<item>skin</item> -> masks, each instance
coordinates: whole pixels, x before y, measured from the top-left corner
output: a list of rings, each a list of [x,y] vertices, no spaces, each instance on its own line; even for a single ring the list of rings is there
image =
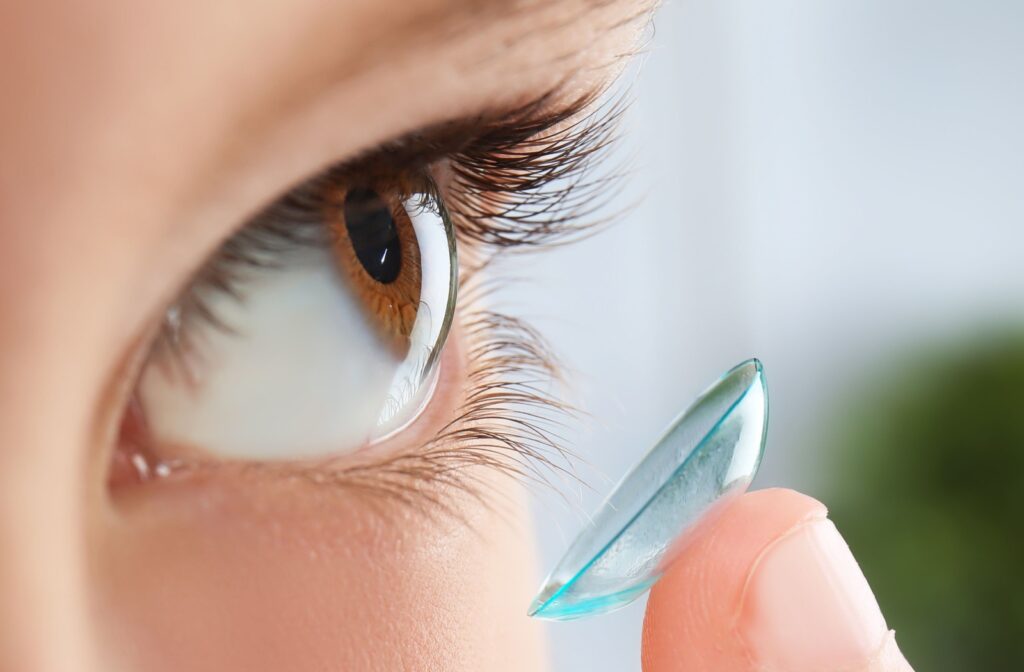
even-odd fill
[[[643,631],[643,669],[647,672],[705,671],[729,672],[911,672],[911,668],[901,654],[860,569],[820,502],[792,490],[774,489],[748,493],[730,504],[721,516],[684,539],[680,553],[664,577],[651,591]]]
[[[457,516],[432,516],[308,479],[233,471],[113,497],[106,484],[116,430],[146,338],[166,305],[210,252],[270,196],[335,161],[422,126],[529,99],[561,82],[569,98],[610,79],[646,22],[644,2],[529,2],[513,10],[504,2],[285,0],[152,3],[103,0],[92,3],[7,2],[0,11],[4,102],[0,110],[0,558],[0,669],[50,672],[108,670],[544,670],[539,630],[522,612],[536,581],[524,499],[516,483],[485,472],[494,507],[455,491],[440,491]],[[686,656],[667,644],[683,631],[700,647],[730,635],[720,622],[689,633],[687,578],[673,575],[654,591],[646,633],[645,670],[677,669]],[[464,390],[458,337],[446,355],[443,380],[428,413],[381,451],[423,444],[456,408]],[[755,529],[774,503],[722,522]],[[732,667],[687,669],[758,669],[749,657]],[[691,562],[712,562],[720,547]]]
[[[147,669],[539,669],[543,663],[537,627],[525,618],[522,600],[534,587],[524,508],[515,483],[495,483],[513,503],[490,511],[454,493],[443,493],[461,516],[432,521],[302,479],[218,477],[113,502],[105,486],[113,432],[138,344],[178,289],[215,246],[269,197],[330,163],[425,125],[527,100],[571,77],[565,95],[586,91],[612,76],[617,54],[630,48],[642,23],[609,28],[639,10],[630,2],[593,10],[584,2],[539,3],[509,12],[506,3],[396,2],[127,3],[5,5],[2,124],[0,301],[4,316],[0,330],[0,530],[4,551],[0,564],[0,669],[36,670]],[[409,447],[424,443],[463,393],[456,364],[434,402],[440,414],[395,438]]]

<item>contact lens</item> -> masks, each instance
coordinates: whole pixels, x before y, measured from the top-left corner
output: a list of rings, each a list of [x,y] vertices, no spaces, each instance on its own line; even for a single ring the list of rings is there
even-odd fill
[[[756,473],[762,457],[768,417],[768,399],[762,363],[753,358],[731,369],[697,398],[670,426],[641,461],[620,481],[547,578],[528,611],[529,616],[555,620],[570,620],[603,613],[625,606],[648,590],[660,577],[672,553],[698,521],[708,519],[725,500],[746,490]]]

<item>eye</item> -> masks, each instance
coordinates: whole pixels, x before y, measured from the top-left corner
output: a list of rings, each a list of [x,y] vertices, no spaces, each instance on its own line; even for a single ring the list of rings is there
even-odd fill
[[[315,180],[275,204],[227,243],[201,273],[187,295],[169,310],[165,332],[141,374],[138,390],[140,414],[150,440],[157,445],[199,449],[219,456],[246,459],[298,458],[343,453],[396,430],[413,420],[429,399],[455,306],[457,267],[453,230],[436,187],[425,177],[417,187],[384,183],[350,184],[329,175]]]

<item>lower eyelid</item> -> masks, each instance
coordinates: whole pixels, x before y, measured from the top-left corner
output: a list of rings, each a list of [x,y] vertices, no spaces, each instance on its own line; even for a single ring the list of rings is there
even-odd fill
[[[441,359],[436,393],[418,418],[405,429],[389,439],[342,456],[283,462],[242,462],[205,459],[193,452],[183,459],[161,462],[159,453],[148,468],[155,485],[172,488],[176,485],[210,487],[238,482],[257,488],[264,483],[296,480],[340,494],[348,492],[409,505],[429,504],[432,511],[445,511],[454,492],[463,491],[487,495],[479,490],[501,474],[541,483],[573,473],[570,454],[555,441],[545,415],[555,424],[571,409],[509,379],[509,367],[523,371],[530,380],[556,373],[532,330],[513,319],[486,312],[468,312],[456,325]],[[131,493],[135,487],[114,488],[115,495]],[[185,456],[191,451],[179,445],[174,452]]]
[[[301,475],[310,482],[341,488],[351,487],[414,504],[421,499],[442,510],[447,506],[440,492],[464,491],[483,497],[496,476],[511,477],[542,485],[576,478],[573,454],[558,441],[555,431],[574,410],[564,403],[539,391],[541,379],[559,376],[558,367],[537,332],[515,318],[491,312],[471,310],[463,313],[442,358],[438,389],[427,408],[405,431],[389,440],[347,456],[302,464]],[[264,465],[260,468],[295,475],[295,465]]]
[[[376,466],[404,456],[412,457],[448,423],[464,400],[466,388],[466,364],[459,331],[456,325],[442,355],[438,368],[436,389],[420,413],[406,426],[383,440],[375,441],[351,453],[304,459],[273,461],[223,459],[211,456],[201,448],[184,444],[146,446],[124,443],[118,447],[115,464],[119,473],[113,474],[111,486],[115,490],[145,483],[166,484],[209,477],[228,477],[232,474],[261,477],[288,477],[302,475],[314,480],[344,486],[348,474],[357,474],[360,479],[371,476]],[[125,418],[128,425],[133,422],[130,414]],[[122,440],[126,438],[122,427]]]

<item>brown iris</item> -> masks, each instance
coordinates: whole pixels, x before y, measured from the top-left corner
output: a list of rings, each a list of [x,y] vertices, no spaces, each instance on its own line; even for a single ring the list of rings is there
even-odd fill
[[[368,319],[385,341],[392,344],[398,356],[405,356],[409,347],[409,340],[419,305],[422,277],[419,247],[413,224],[402,200],[370,187],[352,187],[346,191],[332,216],[335,243],[334,250],[342,275],[348,280]]]

